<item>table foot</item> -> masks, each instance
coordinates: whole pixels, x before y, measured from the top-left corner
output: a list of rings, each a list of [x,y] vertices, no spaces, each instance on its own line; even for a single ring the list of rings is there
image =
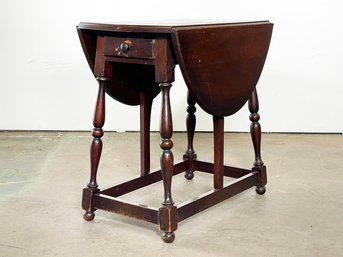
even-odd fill
[[[175,239],[175,233],[173,232],[164,232],[162,235],[162,240],[166,243],[172,243]]]
[[[95,213],[92,211],[86,211],[84,215],[83,216],[84,220],[88,221],[92,221],[95,217]]]
[[[185,172],[184,175],[187,180],[192,180],[194,177],[194,172],[191,170],[189,170]]]
[[[255,189],[257,194],[262,195],[266,192],[266,187],[264,186],[256,186],[256,188]]]

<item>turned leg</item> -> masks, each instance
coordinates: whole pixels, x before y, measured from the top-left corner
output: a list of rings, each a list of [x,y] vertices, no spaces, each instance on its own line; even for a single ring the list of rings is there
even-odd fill
[[[186,120],[187,136],[188,144],[187,149],[183,157],[184,160],[190,160],[190,165],[189,169],[185,172],[185,178],[190,180],[193,179],[194,175],[194,170],[192,166],[192,160],[196,160],[197,159],[197,155],[195,153],[193,146],[193,142],[195,129],[196,121],[196,115],[195,117],[196,108],[195,106],[196,102],[188,90],[187,101],[188,105],[187,110],[188,114]]]
[[[223,187],[223,183],[224,163],[223,158],[224,160],[224,117],[213,116],[214,136],[214,168],[213,166],[214,172],[214,188],[217,189],[222,189]]]
[[[266,172],[266,168],[261,158],[260,150],[261,148],[261,127],[259,122],[260,118],[260,115],[258,114],[259,106],[257,92],[255,88],[249,100],[249,104],[250,118],[249,116],[251,123],[250,128],[251,136],[253,144],[255,156],[253,171],[258,171],[259,173],[259,181],[257,186],[256,187],[256,192],[259,194],[264,194],[266,190],[265,186],[267,182]]]
[[[140,150],[141,157],[140,155],[141,163],[141,176],[144,176],[149,174],[150,170],[150,121],[151,115],[152,99],[146,95],[142,90],[140,93],[140,134],[141,152]]]
[[[102,128],[104,124],[105,118],[105,91],[106,83],[108,79],[104,77],[97,77],[99,84],[99,90],[96,105],[93,123],[94,127],[92,131],[92,136],[94,137],[91,144],[90,153],[90,162],[91,166],[90,181],[84,191],[83,200],[83,208],[87,211],[84,215],[84,219],[88,221],[93,220],[95,215],[94,213],[95,209],[93,208],[92,199],[93,194],[99,192],[97,181],[96,179],[98,167],[102,150],[102,142],[101,137],[103,136],[103,132]]]
[[[164,191],[164,200],[159,210],[159,223],[160,229],[163,233],[162,238],[164,241],[169,243],[174,241],[175,237],[174,232],[177,227],[177,215],[176,208],[172,199],[171,192],[171,184],[173,173],[173,165],[174,163],[172,151],[173,143],[171,139],[173,131],[172,122],[172,116],[170,104],[170,100],[169,93],[172,83],[160,83],[160,87],[162,92],[162,105],[161,114],[160,129],[161,141],[160,146],[162,150],[160,160]]]

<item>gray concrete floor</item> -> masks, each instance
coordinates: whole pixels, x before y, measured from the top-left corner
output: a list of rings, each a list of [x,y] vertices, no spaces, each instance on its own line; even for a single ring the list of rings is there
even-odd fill
[[[163,243],[156,225],[97,210],[95,221],[87,222],[82,219],[81,192],[89,178],[89,145],[91,138],[88,133],[29,132],[0,132],[0,257],[43,256],[184,256],[317,256],[343,256],[343,135],[335,135],[263,134],[262,156],[268,168],[268,178],[267,193],[263,196],[256,195],[253,188],[179,223],[174,244]],[[138,176],[139,166],[139,135],[135,133],[107,133],[104,137],[104,149],[97,179],[101,187],[119,183]],[[253,153],[249,135],[226,133],[225,138],[225,164],[249,168],[253,160]],[[192,181],[186,181],[181,174],[173,178],[173,198],[177,204],[212,189],[212,178],[209,174],[197,173]],[[150,187],[126,196],[129,200],[158,207],[162,199],[162,183],[157,183]],[[212,157],[212,133],[197,133],[195,143],[198,159],[211,161]],[[174,160],[181,160],[186,141],[185,133],[174,133]],[[159,134],[152,133],[152,167],[159,168]]]

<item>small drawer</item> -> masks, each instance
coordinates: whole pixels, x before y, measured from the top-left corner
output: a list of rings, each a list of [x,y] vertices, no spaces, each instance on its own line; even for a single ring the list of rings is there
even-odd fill
[[[137,58],[154,59],[153,49],[154,39],[139,38],[135,38],[113,37],[105,37],[104,55],[109,56],[126,57]]]

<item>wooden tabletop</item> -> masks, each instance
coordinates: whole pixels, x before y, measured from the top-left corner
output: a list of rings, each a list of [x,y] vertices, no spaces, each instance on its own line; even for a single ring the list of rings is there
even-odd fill
[[[130,32],[153,33],[173,33],[180,30],[202,28],[216,26],[233,26],[238,25],[240,26],[246,24],[248,25],[268,23],[269,21],[265,20],[259,21],[253,21],[231,20],[196,20],[191,19],[187,20],[174,20],[152,21],[119,22],[82,22],[77,26],[79,29],[98,30],[102,31],[121,32]]]

